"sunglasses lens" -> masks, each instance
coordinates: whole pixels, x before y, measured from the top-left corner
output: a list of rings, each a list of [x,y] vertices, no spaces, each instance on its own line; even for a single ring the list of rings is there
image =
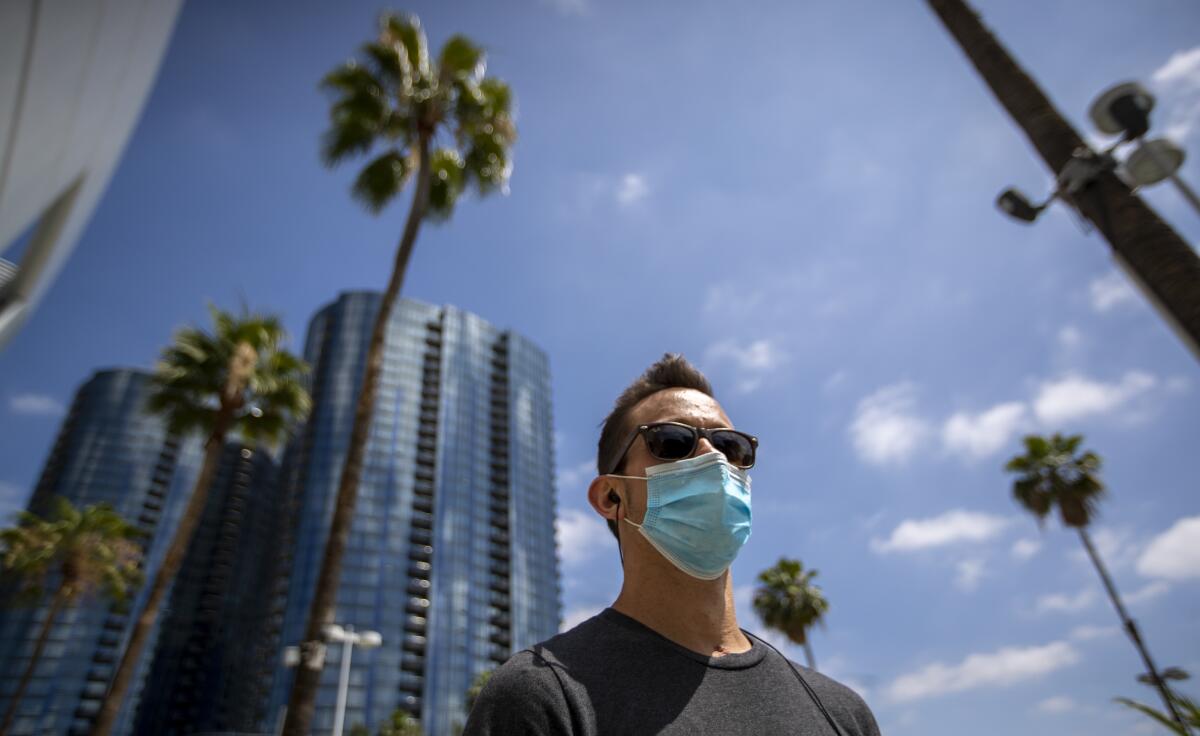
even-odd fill
[[[715,449],[723,454],[732,465],[742,468],[748,468],[754,465],[755,449],[749,438],[736,432],[727,430],[725,431],[714,431],[711,435],[711,441]]]
[[[696,435],[690,428],[673,425],[658,425],[651,427],[645,431],[645,439],[650,453],[657,458],[670,461],[682,459],[690,456],[695,448],[696,440]]]

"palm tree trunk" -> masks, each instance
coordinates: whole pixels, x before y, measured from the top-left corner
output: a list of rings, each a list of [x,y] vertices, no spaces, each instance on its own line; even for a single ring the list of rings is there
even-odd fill
[[[1107,572],[1084,527],[1078,527],[1081,540],[1100,576],[1115,609],[1126,631],[1140,654],[1145,666],[1161,696],[1169,712],[1184,734],[1190,733],[1183,719],[1176,708],[1173,698],[1155,666],[1148,650],[1141,637],[1135,622],[1128,616],[1117,591]]]
[[[817,667],[811,644],[807,638],[803,643],[807,664],[809,668],[815,671]]]
[[[244,342],[232,358],[212,431],[206,443],[203,464],[195,483],[187,506],[155,576],[146,602],[138,616],[109,689],[91,729],[91,736],[107,736],[111,733],[146,644],[152,632],[167,591],[179,570],[204,512],[211,485],[221,459],[226,434],[232,422],[233,414],[258,356]]]
[[[1072,197],[1072,204],[1105,235],[1119,263],[1125,266],[1195,356],[1200,356],[1200,256],[1165,222],[1111,171],[1100,174],[1092,184]],[[1087,149],[1086,143],[984,25],[974,11],[962,0],[927,0],[1002,105],[1021,128],[1053,173],[1060,172],[1078,149]]]
[[[50,632],[59,612],[69,597],[67,581],[63,581],[59,586],[53,597],[52,602],[37,638],[30,660],[10,701],[3,722],[0,726],[0,736],[5,736],[11,726],[14,719],[21,699],[34,672]]]
[[[302,653],[290,694],[282,736],[307,736],[315,709],[315,699],[324,660],[323,628],[333,621],[343,555],[351,528],[382,365],[388,324],[400,292],[417,236],[428,206],[431,181],[430,135],[420,133],[418,176],[411,206],[399,244],[392,273],[373,326],[361,387],[356,406],[354,424],[341,475],[332,522],[306,627],[305,640],[300,646]]]

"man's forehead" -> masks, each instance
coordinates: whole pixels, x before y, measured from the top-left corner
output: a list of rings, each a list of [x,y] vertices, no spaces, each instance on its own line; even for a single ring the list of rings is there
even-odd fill
[[[698,390],[686,388],[671,388],[659,391],[645,398],[636,405],[630,413],[631,423],[635,425],[653,422],[674,421],[697,426],[732,427],[733,425],[718,402],[713,398]]]

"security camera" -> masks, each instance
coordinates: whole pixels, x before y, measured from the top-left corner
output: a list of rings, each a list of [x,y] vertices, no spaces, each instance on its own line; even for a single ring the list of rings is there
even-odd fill
[[[1031,223],[1035,221],[1041,212],[1049,204],[1034,205],[1019,189],[1009,188],[1000,194],[996,202],[998,208],[1005,213],[1013,218],[1024,222]]]

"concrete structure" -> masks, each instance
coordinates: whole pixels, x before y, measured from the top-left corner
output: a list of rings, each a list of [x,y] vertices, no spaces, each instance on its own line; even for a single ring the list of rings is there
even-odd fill
[[[383,646],[352,657],[346,724],[363,723],[373,732],[400,706],[421,719],[426,736],[449,736],[465,719],[465,694],[477,675],[505,661],[510,654],[556,633],[560,615],[560,590],[554,531],[555,501],[549,373],[546,355],[527,339],[453,307],[440,307],[401,299],[389,322],[384,363],[356,511],[342,570],[335,622],[381,633]],[[295,645],[302,639],[332,515],[372,325],[379,308],[378,293],[347,293],[318,312],[309,325],[305,357],[312,366],[313,412],[285,462],[284,482],[298,507],[281,645]],[[325,659],[312,733],[329,734],[333,724],[341,647],[331,647]],[[291,671],[280,666],[263,730],[272,733],[290,692]]]
[[[0,247],[0,350],[11,338],[53,280],[74,247],[108,183],[150,91],[183,0],[5,0],[0,3]]]

